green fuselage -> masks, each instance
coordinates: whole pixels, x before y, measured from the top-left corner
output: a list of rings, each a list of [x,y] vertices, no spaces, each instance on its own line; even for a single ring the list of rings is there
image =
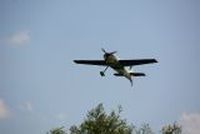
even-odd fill
[[[126,69],[123,65],[121,65],[117,58],[113,55],[110,55],[104,58],[107,65],[111,67],[112,68],[121,75],[122,75],[131,81],[132,81],[130,73]]]

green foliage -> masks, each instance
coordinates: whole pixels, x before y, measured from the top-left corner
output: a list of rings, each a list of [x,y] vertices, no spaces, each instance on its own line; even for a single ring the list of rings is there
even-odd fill
[[[181,126],[176,123],[175,123],[171,125],[169,124],[170,125],[166,125],[162,128],[161,133],[164,134],[181,134],[182,133],[182,129]]]
[[[61,127],[59,128],[55,128],[51,130],[50,129],[50,134],[68,134],[62,129],[65,127]],[[49,134],[48,132],[47,134]]]
[[[126,120],[121,118],[120,113],[122,112],[122,108],[120,105],[117,112],[113,111],[110,112],[112,113],[107,114],[104,109],[103,104],[99,104],[96,108],[93,109],[88,112],[86,117],[83,122],[79,125],[75,125],[71,126],[69,130],[69,134],[155,134],[152,130],[149,124],[144,124],[140,126],[142,127],[136,128],[135,126],[131,125],[128,124]],[[162,134],[181,134],[182,132],[182,128],[176,123],[173,124],[164,126],[160,132]],[[50,132],[46,134],[67,134],[67,132],[63,130],[65,128],[63,127],[59,127],[61,128],[57,128],[50,130]]]
[[[99,104],[97,107],[88,112],[87,117],[84,121],[80,126],[72,126],[70,129],[70,134],[131,134],[133,129],[133,127],[132,126],[127,124],[126,120],[120,118],[121,107],[119,107],[119,112],[117,113],[114,111],[112,111],[109,115],[105,113],[104,109],[103,104]]]

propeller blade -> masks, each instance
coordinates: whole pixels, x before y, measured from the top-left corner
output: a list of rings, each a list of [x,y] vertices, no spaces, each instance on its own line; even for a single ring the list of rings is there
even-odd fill
[[[113,54],[112,55],[118,52],[116,51],[114,51],[109,54]]]
[[[112,55],[116,53],[118,52],[116,51],[110,52],[106,52],[104,48],[101,49],[105,54]]]
[[[100,49],[105,53],[107,53],[104,48]]]

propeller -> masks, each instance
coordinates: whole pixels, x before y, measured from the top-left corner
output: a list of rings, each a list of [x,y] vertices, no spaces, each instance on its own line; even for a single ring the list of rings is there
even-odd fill
[[[104,48],[100,49],[107,55],[112,55],[116,53],[118,52],[116,51],[110,52],[106,52]]]

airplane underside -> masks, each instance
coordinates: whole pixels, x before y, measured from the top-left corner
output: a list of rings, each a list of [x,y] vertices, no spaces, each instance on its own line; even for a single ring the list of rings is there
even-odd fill
[[[131,87],[133,84],[132,77],[138,77],[145,76],[145,74],[140,72],[130,72],[123,67],[120,69],[112,68],[116,71],[118,72],[113,74],[114,75],[118,77],[124,77],[128,79],[131,83]]]
[[[145,74],[140,72],[129,72],[127,69],[116,62],[115,62],[108,64],[104,71],[101,71],[100,74],[101,76],[105,76],[105,71],[110,67],[118,73],[116,73],[112,74],[118,77],[124,77],[128,79],[131,83],[131,87],[133,84],[132,77],[138,77],[145,76]]]
[[[131,87],[133,84],[132,77],[136,77],[145,76],[145,74],[140,72],[131,72],[125,67],[130,67],[130,70],[133,66],[140,65],[153,63],[157,63],[157,60],[155,59],[130,59],[120,60],[114,55],[116,52],[117,51],[111,52],[107,52],[103,49],[101,50],[105,53],[104,54],[103,56],[104,60],[74,60],[75,63],[80,64],[94,65],[105,66],[106,68],[102,71],[100,71],[100,75],[103,76],[105,76],[105,73],[106,71],[109,67],[116,71],[118,73],[114,73],[114,75],[120,77],[124,77],[128,79],[131,83]]]

